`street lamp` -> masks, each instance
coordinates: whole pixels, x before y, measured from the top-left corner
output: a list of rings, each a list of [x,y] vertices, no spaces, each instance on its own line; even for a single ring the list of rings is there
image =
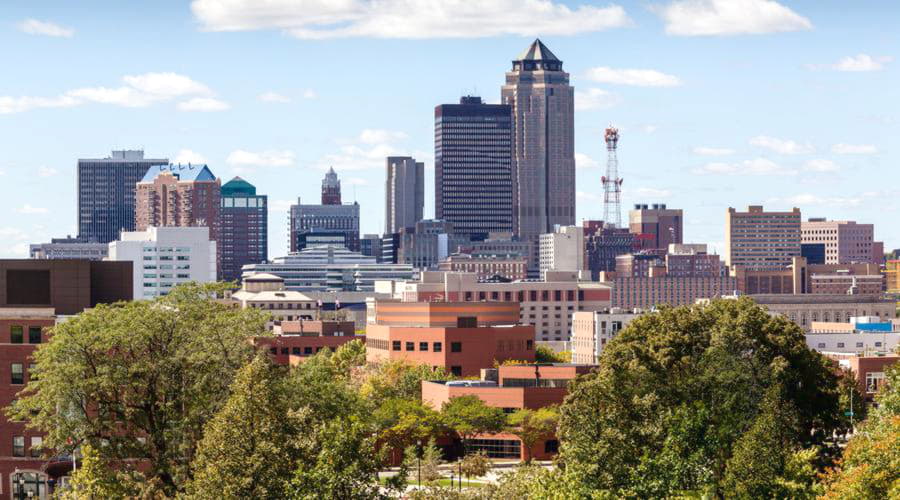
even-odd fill
[[[421,460],[423,451],[422,444],[421,440],[417,440],[417,457],[418,479],[418,485],[421,489]]]

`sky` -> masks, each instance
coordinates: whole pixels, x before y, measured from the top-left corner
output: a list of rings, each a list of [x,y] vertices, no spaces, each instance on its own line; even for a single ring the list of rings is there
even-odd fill
[[[602,131],[611,124],[620,129],[619,153],[623,214],[635,203],[661,203],[684,210],[686,242],[705,242],[722,252],[726,208],[760,204],[773,209],[801,208],[804,216],[871,223],[887,249],[900,247],[900,188],[890,181],[898,166],[900,126],[900,3],[883,1],[663,0],[654,1],[526,0],[214,0],[142,2],[3,0],[0,13],[0,257],[28,257],[28,244],[76,233],[76,160],[109,156],[112,149],[144,149],[147,156],[206,163],[224,182],[239,174],[270,197],[270,258],[287,253],[287,206],[297,201],[318,202],[322,176],[332,165],[342,180],[344,201],[360,202],[363,233],[381,233],[384,225],[384,157],[409,154],[426,163],[426,217],[433,216],[433,108],[471,94],[496,103],[512,59],[538,37],[562,60],[576,90],[577,221],[603,218],[601,177],[607,160]]]

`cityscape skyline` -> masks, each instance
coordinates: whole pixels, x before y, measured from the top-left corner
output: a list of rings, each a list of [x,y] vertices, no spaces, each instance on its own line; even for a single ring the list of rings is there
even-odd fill
[[[612,122],[621,130],[620,157],[625,211],[636,203],[663,203],[684,210],[685,242],[707,242],[722,255],[726,209],[761,204],[773,209],[801,208],[803,218],[822,217],[876,224],[876,236],[889,249],[900,246],[900,229],[891,224],[897,207],[891,187],[873,183],[896,158],[888,139],[897,132],[896,68],[891,60],[898,35],[872,28],[896,22],[896,9],[858,9],[852,15],[866,21],[843,26],[836,8],[804,2],[788,5],[796,23],[772,33],[715,37],[667,35],[656,15],[623,1],[630,25],[598,31],[596,24],[572,36],[538,23],[535,33],[486,34],[476,39],[428,39],[414,45],[380,36],[314,40],[284,36],[262,25],[258,31],[217,32],[196,2],[193,12],[185,7],[128,12],[110,5],[110,16],[128,16],[135,34],[149,33],[154,22],[166,22],[173,40],[183,36],[195,48],[188,53],[131,42],[98,48],[98,42],[124,33],[59,7],[13,4],[0,15],[0,43],[21,48],[0,56],[6,68],[29,61],[29,72],[0,86],[0,133],[8,155],[0,164],[0,193],[7,202],[0,230],[0,257],[26,257],[28,244],[76,233],[76,159],[105,157],[110,150],[143,147],[147,157],[207,163],[223,183],[239,174],[270,196],[270,258],[285,254],[287,206],[297,199],[316,199],[324,171],[332,164],[344,183],[344,201],[362,205],[361,233],[381,233],[385,156],[409,156],[426,163],[425,218],[433,217],[433,108],[468,94],[480,95],[488,103],[499,103],[500,86],[511,61],[538,35],[566,65],[576,91],[575,142],[578,200],[575,221],[602,218],[603,129]],[[376,58],[386,52],[418,71],[410,77],[370,85],[366,93],[348,91],[348,71],[370,74],[371,81],[399,70],[400,62]],[[258,77],[249,83],[215,67],[229,57]],[[23,22],[33,18],[57,24],[75,32],[45,30],[25,30]],[[272,66],[251,60],[254,50],[270,50]],[[461,69],[432,75],[426,60]],[[300,58],[308,62],[286,71],[281,62]],[[634,43],[645,35],[652,54]],[[594,50],[606,43],[615,43],[615,51]],[[677,56],[689,47],[692,57]],[[769,57],[778,45],[780,58]]]

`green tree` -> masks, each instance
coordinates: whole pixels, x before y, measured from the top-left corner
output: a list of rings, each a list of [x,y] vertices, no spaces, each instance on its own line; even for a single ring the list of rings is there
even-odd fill
[[[807,348],[802,330],[783,316],[773,317],[747,297],[736,300],[716,300],[705,306],[667,307],[635,319],[604,348],[598,371],[575,380],[560,411],[561,460],[566,464],[566,475],[592,490],[625,496],[664,497],[687,491],[709,491],[712,496],[721,496],[727,463],[734,453],[735,444],[754,424],[768,389],[778,383],[783,387],[783,400],[794,409],[796,420],[792,438],[802,450],[819,444],[838,427],[838,380],[827,359]]]
[[[387,362],[371,364],[357,374],[353,381],[361,396],[372,401],[382,401],[395,398],[419,401],[421,397],[421,381],[441,381],[450,380],[454,377],[441,367],[433,367],[422,364],[415,364],[405,360],[392,360]]]
[[[231,388],[231,394],[224,406],[206,426],[204,435],[193,463],[194,478],[188,489],[190,498],[204,499],[220,497],[228,499],[257,498],[284,498],[297,461],[302,458],[296,440],[306,421],[288,408],[289,399],[286,393],[284,370],[271,364],[267,356],[261,353],[239,372]]]
[[[366,350],[365,345],[360,339],[355,339],[338,347],[330,357],[331,362],[339,372],[349,377],[351,370],[366,365]]]
[[[412,443],[425,442],[445,431],[446,427],[439,413],[430,407],[418,401],[398,398],[392,398],[382,402],[372,414],[372,420],[379,433],[379,440],[385,444],[389,449],[402,450]]]
[[[537,410],[527,409],[520,409],[507,416],[507,432],[516,435],[520,439],[525,450],[526,463],[532,461],[531,449],[542,440],[553,434],[556,430],[559,417],[558,409],[554,406],[547,406]]]
[[[550,348],[544,345],[538,345],[535,350],[535,360],[539,363],[568,363],[571,359],[571,352],[563,352],[557,353]]]
[[[70,477],[70,487],[65,489],[61,490],[60,497],[65,500],[85,499],[90,500],[101,500],[113,498],[121,498],[138,497],[141,492],[132,469],[128,468],[114,469],[91,445],[83,445],[81,449],[81,465]]]
[[[177,287],[167,296],[151,301],[140,301],[98,306],[54,327],[50,342],[42,345],[34,354],[40,377],[30,381],[8,414],[17,420],[25,420],[31,428],[45,433],[45,445],[51,449],[71,451],[70,442],[90,445],[104,463],[141,458],[146,465],[139,474],[149,484],[156,484],[168,497],[182,492],[190,477],[190,465],[205,424],[221,408],[229,393],[229,387],[237,370],[253,357],[252,337],[265,334],[266,316],[258,310],[231,308],[212,299],[228,285],[191,283]]]
[[[407,447],[404,454],[404,460],[407,469],[416,475],[417,483],[423,482],[426,484],[434,483],[441,478],[440,466],[443,462],[443,455],[440,449],[436,446],[434,438],[431,438],[420,447],[418,443]]]
[[[491,462],[485,453],[481,452],[471,453],[462,458],[460,462],[459,469],[462,475],[469,479],[473,477],[480,477],[486,475],[491,469]]]
[[[471,438],[478,434],[498,432],[503,429],[505,422],[505,415],[501,409],[487,406],[481,399],[473,395],[467,395],[452,398],[443,405],[442,414],[444,422],[461,438],[466,452],[468,451],[468,443]]]

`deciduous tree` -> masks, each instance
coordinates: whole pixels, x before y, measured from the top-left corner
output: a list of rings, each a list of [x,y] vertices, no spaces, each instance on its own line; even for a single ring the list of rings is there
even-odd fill
[[[507,432],[516,435],[520,439],[525,450],[526,462],[531,462],[532,458],[531,449],[542,440],[553,434],[556,430],[559,417],[558,409],[554,406],[547,406],[537,410],[527,409],[520,409],[507,416]]]

